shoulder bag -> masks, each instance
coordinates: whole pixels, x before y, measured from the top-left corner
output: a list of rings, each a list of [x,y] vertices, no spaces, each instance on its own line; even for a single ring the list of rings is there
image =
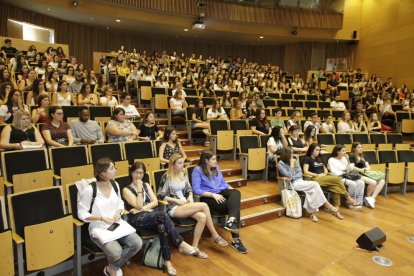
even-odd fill
[[[302,217],[302,211],[301,200],[298,194],[290,183],[285,183],[288,181],[284,180],[284,188],[282,191],[282,199],[283,205],[286,209],[286,216],[294,218],[298,218]],[[290,184],[291,189],[290,190],[288,186]]]

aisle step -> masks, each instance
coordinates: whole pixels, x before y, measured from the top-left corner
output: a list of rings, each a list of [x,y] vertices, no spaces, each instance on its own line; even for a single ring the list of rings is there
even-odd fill
[[[271,203],[269,204],[261,205],[241,210],[241,214],[240,223],[241,227],[251,226],[252,225],[279,218],[285,215],[285,208],[282,206],[275,203]]]
[[[237,175],[233,176],[225,176],[224,178],[227,183],[234,188],[237,188],[248,185],[247,184],[247,180],[243,179],[240,175]]]

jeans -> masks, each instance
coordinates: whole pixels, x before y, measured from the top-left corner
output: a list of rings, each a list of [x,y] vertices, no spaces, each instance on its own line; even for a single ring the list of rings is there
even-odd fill
[[[91,237],[91,239],[104,253],[110,265],[114,270],[118,270],[142,248],[142,241],[140,237],[135,233],[126,236],[121,238],[120,239],[103,244],[101,244],[99,240]]]

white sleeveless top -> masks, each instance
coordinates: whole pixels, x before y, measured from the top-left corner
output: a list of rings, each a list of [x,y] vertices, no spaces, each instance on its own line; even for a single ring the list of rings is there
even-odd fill
[[[70,106],[71,104],[71,93],[70,95],[69,93],[67,98],[65,98],[59,93],[58,92],[57,99],[57,105],[62,106]]]

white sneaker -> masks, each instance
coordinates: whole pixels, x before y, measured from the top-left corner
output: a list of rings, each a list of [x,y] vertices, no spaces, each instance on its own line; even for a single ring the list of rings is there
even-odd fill
[[[117,271],[116,269],[116,276],[123,276],[123,273],[121,268],[120,267]]]
[[[372,209],[375,208],[375,199],[371,197],[365,197],[364,200],[364,204],[368,207]]]
[[[208,129],[203,129],[202,131],[204,134],[208,136],[209,134],[210,136],[210,133]]]

